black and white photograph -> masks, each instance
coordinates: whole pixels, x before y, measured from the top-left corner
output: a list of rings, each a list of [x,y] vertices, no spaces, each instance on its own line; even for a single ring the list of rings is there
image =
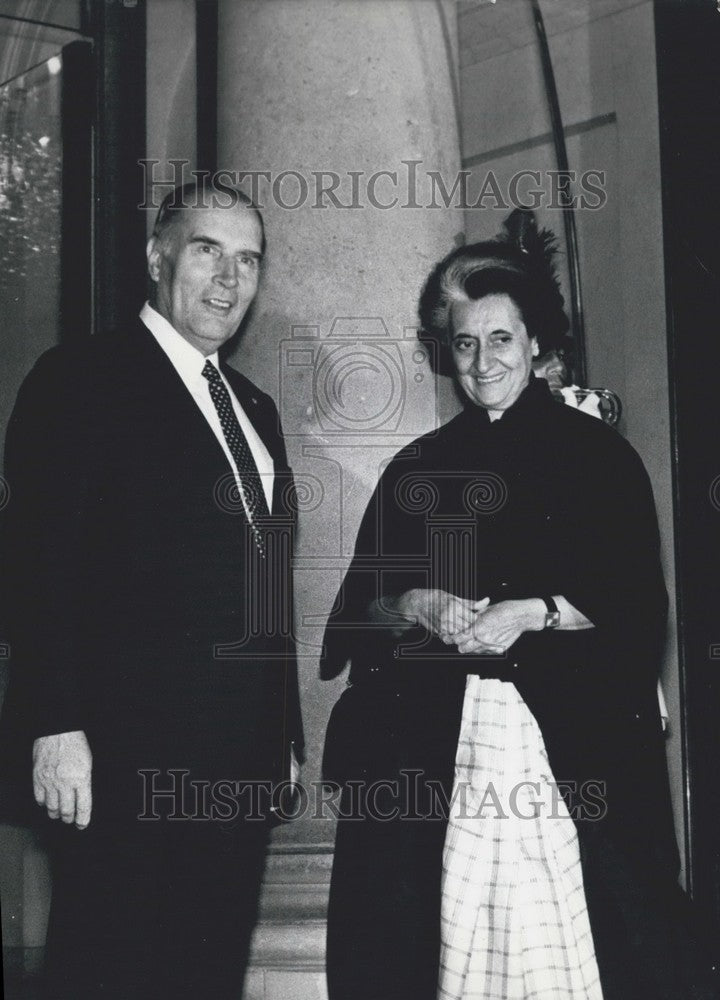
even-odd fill
[[[716,404],[720,360],[720,154],[720,0],[0,0],[0,897],[4,997],[18,1000],[720,1000],[720,439]]]

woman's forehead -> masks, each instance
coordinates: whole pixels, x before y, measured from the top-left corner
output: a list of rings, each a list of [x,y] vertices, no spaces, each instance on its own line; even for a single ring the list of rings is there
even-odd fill
[[[492,293],[476,300],[460,299],[454,302],[451,309],[451,325],[453,334],[463,333],[476,334],[491,332],[496,329],[517,332],[527,332],[519,307],[507,293]]]

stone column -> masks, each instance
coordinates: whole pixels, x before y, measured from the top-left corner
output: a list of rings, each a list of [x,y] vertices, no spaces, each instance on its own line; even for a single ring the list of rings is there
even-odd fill
[[[323,737],[330,709],[343,687],[343,678],[322,683],[318,676],[318,648],[324,623],[352,548],[359,521],[385,461],[409,440],[452,415],[456,402],[450,385],[437,383],[415,337],[418,295],[431,266],[462,237],[463,211],[444,206],[460,168],[454,61],[454,4],[422,0],[221,0],[219,15],[218,94],[219,169],[248,173],[243,186],[263,205],[269,254],[259,296],[231,362],[276,398],[300,492],[300,533],[296,580],[302,695],[308,747],[305,782],[318,780]],[[269,869],[266,906],[289,914],[307,904],[307,916],[321,916],[334,833],[331,819],[314,819],[311,813],[279,831]],[[320,984],[322,933],[313,945],[310,929],[297,947]],[[267,925],[261,925],[256,943],[269,940]],[[307,982],[304,995],[321,996]],[[290,894],[277,883],[294,884]]]

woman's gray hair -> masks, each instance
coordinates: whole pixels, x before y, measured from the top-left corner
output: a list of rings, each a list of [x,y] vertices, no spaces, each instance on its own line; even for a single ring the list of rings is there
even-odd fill
[[[429,348],[437,370],[446,375],[453,371],[449,349],[452,305],[457,302],[477,300],[487,295],[504,293],[510,296],[520,310],[529,336],[538,340],[541,354],[559,346],[568,330],[569,324],[554,264],[557,251],[554,234],[548,230],[538,231],[533,212],[517,209],[505,222],[503,232],[493,239],[456,249],[439,262],[429,276],[422,292],[419,307],[421,329],[418,333],[419,340]]]

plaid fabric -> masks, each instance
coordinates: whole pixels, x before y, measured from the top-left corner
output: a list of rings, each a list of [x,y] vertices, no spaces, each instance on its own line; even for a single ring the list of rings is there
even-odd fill
[[[563,801],[554,788],[554,780],[538,725],[513,684],[470,674],[467,682],[455,769],[455,787],[443,858],[442,937],[438,1000],[603,1000],[585,899],[576,830]],[[532,789],[522,782],[540,783]]]

